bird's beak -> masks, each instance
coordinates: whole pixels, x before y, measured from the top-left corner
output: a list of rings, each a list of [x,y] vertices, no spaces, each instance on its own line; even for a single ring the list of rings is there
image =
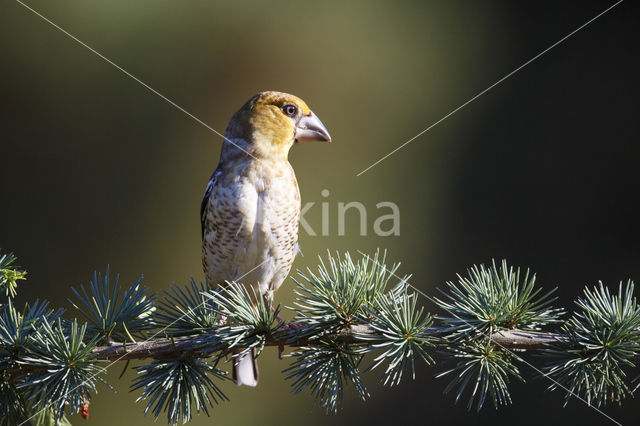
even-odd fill
[[[311,111],[310,111],[308,115],[303,116],[298,122],[295,130],[295,134],[294,138],[296,142],[319,141],[324,141],[331,142],[331,138],[326,128],[317,116]]]

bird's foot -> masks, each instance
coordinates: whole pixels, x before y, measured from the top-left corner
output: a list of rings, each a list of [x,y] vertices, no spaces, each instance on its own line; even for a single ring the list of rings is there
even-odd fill
[[[276,319],[281,325],[282,323],[281,330],[287,331],[290,330],[295,330],[295,332],[299,332],[302,327],[303,326],[299,323],[293,322],[288,322],[278,315],[276,315]]]
[[[283,330],[293,330],[297,333],[301,331],[302,326],[300,323],[294,322],[287,322],[289,323],[285,323],[282,327]],[[283,322],[285,321],[280,321]]]
[[[299,333],[302,327],[301,323],[291,322],[285,323],[285,321],[281,319],[278,320],[282,323],[284,323],[281,328],[281,330],[286,331],[293,330],[296,332],[294,333]],[[284,352],[285,348],[285,347],[284,343],[280,343],[278,346],[278,357],[281,361],[282,357],[282,353]]]
[[[226,316],[222,315],[217,321],[217,325],[222,326],[226,324],[227,318]]]
[[[285,348],[284,344],[280,343],[278,346],[278,359],[281,360],[282,360],[282,353],[284,352]]]

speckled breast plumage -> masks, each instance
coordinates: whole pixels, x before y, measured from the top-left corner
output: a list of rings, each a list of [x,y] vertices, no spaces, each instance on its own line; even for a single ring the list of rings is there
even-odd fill
[[[232,280],[253,286],[269,299],[286,278],[292,266],[297,250],[298,225],[300,212],[300,197],[294,171],[287,160],[245,160],[221,163],[209,182],[202,208],[203,254],[203,265],[207,280],[211,285],[219,285]]]

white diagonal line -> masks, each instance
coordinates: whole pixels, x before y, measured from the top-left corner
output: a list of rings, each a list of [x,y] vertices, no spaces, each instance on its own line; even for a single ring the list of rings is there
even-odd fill
[[[539,369],[510,350],[499,343],[492,340],[490,341],[509,353],[517,359],[551,381],[556,385],[566,391],[571,395],[583,402],[588,406],[614,423],[620,426],[622,426],[622,424],[611,417],[597,407],[591,404],[586,400],[569,389],[557,381],[552,377]],[[392,275],[402,281],[406,282],[407,285],[436,305],[440,306],[437,301],[419,289],[408,282],[403,278],[390,271],[387,271]],[[450,314],[463,322],[470,327],[474,327],[464,319],[451,312],[446,308],[442,307],[444,309]],[[358,253],[380,266],[385,267],[377,261],[361,251],[357,250]],[[491,337],[488,333],[487,337],[491,340]]]
[[[358,177],[377,165],[425,133],[474,101],[510,77],[548,52],[602,16],[624,1],[620,0],[615,3],[559,40],[536,55],[506,75],[453,110],[448,113],[437,121],[384,156],[360,172],[356,176]]]
[[[163,332],[174,324],[206,303],[208,302],[206,300],[201,303],[176,319],[140,343],[144,343],[148,342]],[[56,402],[66,397],[70,393],[82,386],[86,384],[88,380],[91,380],[103,372],[98,373],[95,373],[78,385],[57,399]],[[233,280],[238,281],[268,262],[271,259],[266,259],[266,260],[253,268],[241,276]],[[49,408],[51,404],[47,404],[46,406],[18,425],[19,426],[23,426],[43,411]],[[104,368],[104,373],[110,367],[127,355],[125,352],[124,354],[111,362]],[[126,342],[125,347],[126,349]]]
[[[52,21],[21,1],[17,0],[15,1],[26,8],[81,45],[141,85],[173,106],[177,109],[225,140],[248,155],[256,159],[251,153],[242,148],[209,125],[179,105],[143,81],[120,66],[99,52],[76,37]]]
[[[111,60],[67,31],[20,0],[15,0],[20,4],[33,13],[102,59],[126,75],[179,110],[227,141],[243,152],[255,159],[253,155],[242,148],[209,125],[152,87]],[[151,340],[171,326],[189,314],[189,311],[179,317],[169,324],[146,339],[144,342]],[[32,419],[50,406],[49,404],[18,425],[21,426],[27,423]],[[266,263],[268,259],[236,279],[237,280],[241,279]],[[85,381],[65,393],[59,400],[64,398],[71,392],[77,389],[87,383],[86,379]],[[105,367],[104,371],[123,358],[127,354],[123,354],[122,356],[114,360]],[[87,380],[95,378],[99,373],[93,373]],[[202,305],[207,302],[202,302],[196,309]]]

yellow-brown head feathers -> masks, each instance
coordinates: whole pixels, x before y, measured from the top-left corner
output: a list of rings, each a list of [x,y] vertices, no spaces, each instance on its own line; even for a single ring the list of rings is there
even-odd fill
[[[245,105],[245,106],[249,105],[252,109],[265,107],[270,108],[275,106],[276,108],[280,109],[287,104],[291,104],[296,106],[299,108],[303,115],[309,114],[310,110],[306,103],[301,99],[293,95],[281,92],[273,91],[266,91],[258,94],[251,98]]]
[[[244,104],[234,115],[227,128],[226,137],[232,140],[239,139],[246,143],[252,155],[264,157],[287,157],[288,152],[294,141],[303,141],[316,140],[331,141],[328,132],[302,99],[290,94],[273,91],[268,91],[257,94]]]

